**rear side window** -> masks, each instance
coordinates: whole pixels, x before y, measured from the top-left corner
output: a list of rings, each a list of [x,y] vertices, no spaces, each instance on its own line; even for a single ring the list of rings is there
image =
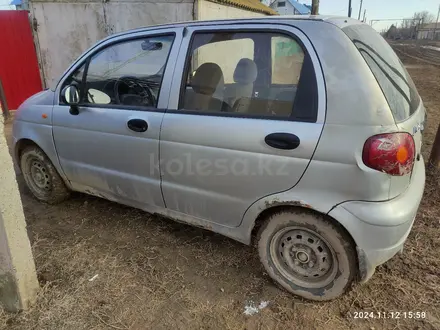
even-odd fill
[[[310,57],[301,43],[295,38],[289,35],[276,32],[256,31],[245,32],[229,30],[225,31],[205,32],[195,33],[189,50],[181,93],[179,109],[206,114],[275,119],[285,119],[298,121],[315,122],[317,115],[317,84],[314,69]]]
[[[369,66],[380,86],[385,96],[390,107],[396,122],[400,122],[405,120],[411,116],[417,109],[420,103],[420,99],[415,86],[410,76],[402,63],[390,46],[375,30],[366,25],[354,25],[343,28],[343,30],[353,42]]]

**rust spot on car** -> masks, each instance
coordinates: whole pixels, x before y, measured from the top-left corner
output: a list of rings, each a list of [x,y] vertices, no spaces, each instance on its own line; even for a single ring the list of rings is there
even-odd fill
[[[313,207],[309,204],[306,203],[302,201],[280,201],[277,199],[275,199],[271,201],[266,201],[265,204],[266,209],[277,206],[296,206],[303,207],[311,209],[313,209]]]

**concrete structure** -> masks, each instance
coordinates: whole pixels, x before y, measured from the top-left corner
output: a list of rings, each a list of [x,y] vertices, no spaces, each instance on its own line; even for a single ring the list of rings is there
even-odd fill
[[[18,189],[12,160],[9,154],[3,130],[4,130],[3,117],[0,115],[0,229],[0,302],[6,310],[14,312],[27,308],[35,301],[39,286],[29,240],[26,231],[26,225],[20,195]]]
[[[417,39],[440,40],[440,23],[428,23],[430,24],[425,24],[421,26],[418,30],[417,37]]]
[[[310,15],[311,13],[311,7],[300,3],[294,0],[276,0],[272,3],[271,3],[270,7],[276,11],[281,15]]]
[[[151,25],[192,20],[202,20],[226,18],[233,18],[256,17],[268,15],[277,15],[275,11],[256,0],[147,0],[140,2],[129,0],[98,1],[94,0],[31,0],[29,6],[34,30],[35,42],[42,72],[42,80],[47,87],[51,87],[58,78],[79,55],[99,40],[111,34],[130,29]]]

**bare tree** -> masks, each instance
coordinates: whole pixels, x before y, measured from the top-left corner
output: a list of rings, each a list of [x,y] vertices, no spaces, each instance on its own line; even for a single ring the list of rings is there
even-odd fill
[[[414,21],[409,19],[407,20],[403,20],[400,25],[400,28],[403,29],[409,29],[413,26],[415,25]]]
[[[401,22],[397,30],[397,35],[404,39],[415,38],[417,33],[418,29],[425,24],[432,23],[435,19],[433,14],[427,11],[423,11],[419,12],[415,12],[411,19],[406,19]]]
[[[426,24],[434,22],[435,18],[435,16],[431,13],[427,11],[420,11],[422,12],[418,12],[414,13],[413,17],[415,24],[418,24],[419,21],[421,25]]]
[[[404,39],[408,39],[412,37],[416,28],[416,26],[418,23],[417,21],[410,19],[406,19],[408,20],[403,20],[400,25],[400,28],[396,31],[399,36]]]

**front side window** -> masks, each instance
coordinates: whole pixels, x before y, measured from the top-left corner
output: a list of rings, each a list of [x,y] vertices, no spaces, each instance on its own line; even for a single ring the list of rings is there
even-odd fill
[[[284,2],[278,2],[277,7],[285,7],[286,3]]]
[[[175,36],[159,36],[130,40],[112,45],[93,55],[89,60],[85,73],[83,66],[66,80],[67,84],[81,80],[81,98],[83,104],[102,104],[132,106],[157,107],[158,98],[167,60]],[[85,74],[85,79],[81,78]]]
[[[179,104],[180,109],[207,113],[230,114],[236,114],[242,116],[256,116],[288,118],[293,117],[300,117],[306,121],[316,121],[316,113],[314,95],[316,91],[316,80],[310,58],[306,54],[303,47],[295,38],[276,32],[229,32],[196,33],[193,38],[187,59],[187,68]],[[309,89],[307,93],[298,93],[302,84],[304,90]],[[301,78],[306,75],[313,75],[307,79]],[[302,70],[305,66],[309,70]]]

